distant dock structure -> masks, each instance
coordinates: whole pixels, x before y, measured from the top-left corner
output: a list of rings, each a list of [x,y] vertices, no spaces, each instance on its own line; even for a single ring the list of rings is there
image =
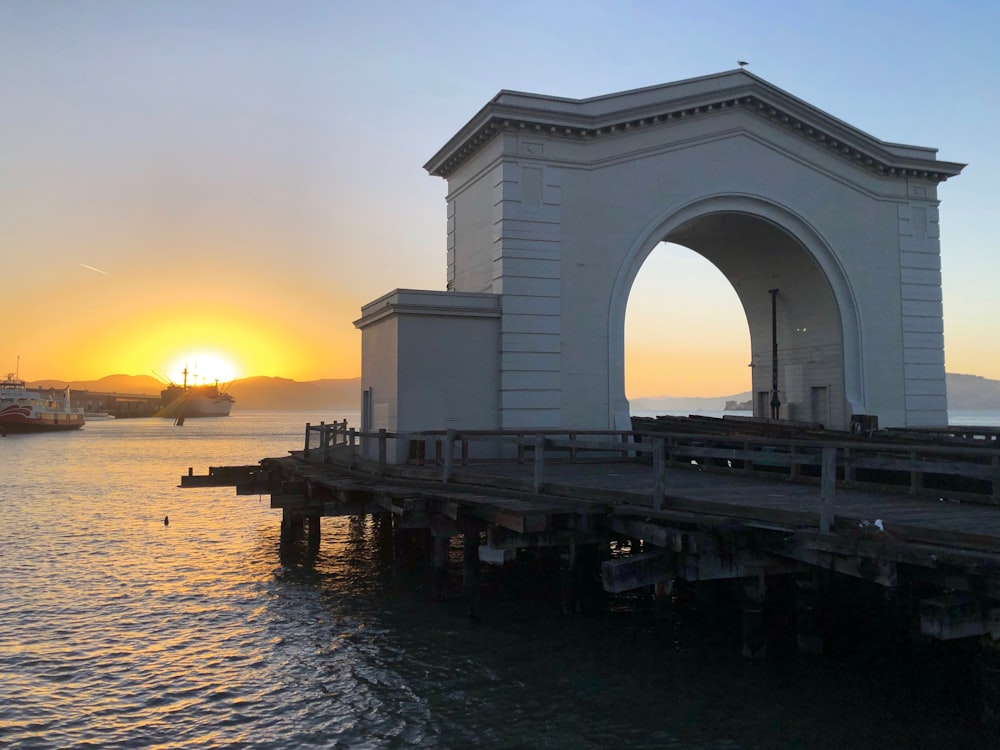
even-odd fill
[[[70,392],[73,406],[83,408],[86,413],[106,414],[118,418],[138,418],[155,416],[160,409],[162,400],[160,395],[130,394],[111,392],[101,392],[82,390],[75,390]]]

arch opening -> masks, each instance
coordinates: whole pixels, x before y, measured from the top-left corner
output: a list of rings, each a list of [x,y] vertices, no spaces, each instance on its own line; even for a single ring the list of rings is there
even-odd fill
[[[633,415],[709,409],[721,410],[725,399],[748,399],[752,383],[750,363],[751,351],[749,329],[744,310],[737,294],[720,270],[700,254],[683,245],[661,241],[644,261],[629,293],[625,334],[625,384]]]
[[[843,314],[835,286],[814,241],[811,246],[798,235],[765,214],[722,206],[676,213],[649,232],[647,240],[637,245],[622,267],[628,270],[624,298],[630,297],[640,268],[661,241],[682,246],[700,255],[721,273],[738,297],[749,332],[750,383],[754,416],[820,423],[828,427],[844,428],[849,419]],[[714,301],[706,298],[702,303],[706,312]],[[616,418],[618,425],[626,424],[626,419]],[[624,377],[621,403],[625,403]]]

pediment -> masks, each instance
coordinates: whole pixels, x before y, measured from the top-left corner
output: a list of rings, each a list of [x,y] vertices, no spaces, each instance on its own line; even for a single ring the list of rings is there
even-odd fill
[[[533,131],[548,137],[587,140],[620,135],[625,130],[670,126],[674,122],[740,107],[863,168],[888,177],[917,178],[940,182],[960,173],[965,164],[936,160],[936,149],[882,141],[797,98],[744,69],[739,69],[703,77],[585,99],[573,99],[502,90],[424,165],[429,174],[445,178],[492,139],[504,132]]]

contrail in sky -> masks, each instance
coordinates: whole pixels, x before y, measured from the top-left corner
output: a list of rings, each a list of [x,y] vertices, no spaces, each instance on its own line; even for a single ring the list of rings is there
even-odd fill
[[[79,264],[84,268],[91,270],[104,275],[112,275],[109,273],[104,271],[86,264]]]

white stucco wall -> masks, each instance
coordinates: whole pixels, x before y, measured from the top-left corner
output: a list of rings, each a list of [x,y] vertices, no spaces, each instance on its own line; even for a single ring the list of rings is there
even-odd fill
[[[369,428],[403,434],[417,431],[455,428],[491,430],[498,428],[500,298],[496,295],[412,290],[395,290],[365,306],[355,325],[362,330],[362,391],[370,390],[372,410]],[[405,458],[408,445],[402,441],[389,441],[390,460],[397,462]],[[377,446],[368,442],[363,453],[370,458]],[[362,414],[362,425],[368,416]]]

